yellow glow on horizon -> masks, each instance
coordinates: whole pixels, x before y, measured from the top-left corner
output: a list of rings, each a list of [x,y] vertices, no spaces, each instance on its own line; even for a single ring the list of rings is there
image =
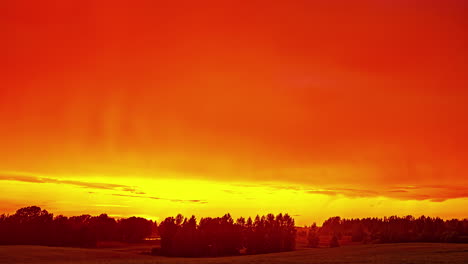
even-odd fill
[[[194,215],[198,217],[217,216],[229,213],[234,217],[245,217],[271,213],[288,213],[294,217],[297,225],[309,225],[313,222],[320,224],[329,217],[338,215],[344,217],[369,217],[389,215],[405,215],[410,214],[418,216],[422,214],[445,217],[455,215],[461,218],[466,216],[457,215],[458,211],[468,199],[452,199],[441,202],[406,200],[401,200],[378,196],[372,197],[347,197],[341,194],[335,195],[308,193],[299,187],[277,182],[261,182],[255,183],[235,182],[235,183],[187,179],[153,179],[134,177],[121,177],[92,177],[93,182],[89,181],[90,177],[76,178],[66,177],[66,181],[96,184],[101,183],[110,183],[127,187],[112,189],[86,187],[65,183],[44,183],[22,182],[3,180],[2,185],[3,195],[9,198],[1,210],[13,211],[22,206],[37,205],[55,214],[73,215],[106,213],[116,217],[140,216],[159,221],[168,216],[173,216],[179,213],[187,216]]]

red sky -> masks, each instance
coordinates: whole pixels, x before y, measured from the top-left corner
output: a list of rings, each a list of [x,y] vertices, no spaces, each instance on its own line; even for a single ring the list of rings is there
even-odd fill
[[[467,18],[468,4],[463,0],[433,1],[366,1],[108,1],[11,1],[0,4],[3,31],[0,98],[0,201],[2,212],[37,202],[58,212],[81,212],[99,201],[116,207],[129,206],[115,214],[141,214],[158,217],[180,212],[207,214],[233,210],[239,214],[256,213],[256,209],[279,211],[295,211],[308,205],[280,204],[274,199],[302,197],[311,205],[329,208],[299,219],[304,222],[330,216],[325,214],[364,216],[371,214],[398,214],[404,206],[408,212],[441,215],[445,217],[465,217],[459,205],[468,205],[468,139]],[[118,191],[120,195],[158,196],[157,190],[145,187],[165,185],[169,191],[165,205],[158,204],[145,211],[116,198],[93,198],[94,192]],[[73,211],[48,199],[49,194],[79,207]],[[192,204],[172,207],[173,199],[203,201],[192,210]],[[200,190],[183,199],[194,180]],[[76,195],[60,193],[65,186],[76,189]],[[340,205],[325,203],[322,199],[331,199]],[[101,183],[120,185],[102,188]],[[145,198],[125,196],[128,200]],[[95,211],[111,210],[104,206]],[[257,202],[244,202],[247,197]]]

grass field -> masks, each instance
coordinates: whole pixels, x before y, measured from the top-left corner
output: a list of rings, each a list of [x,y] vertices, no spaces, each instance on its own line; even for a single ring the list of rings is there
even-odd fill
[[[441,244],[419,243],[403,244],[357,245],[337,248],[303,249],[292,252],[217,258],[171,258],[146,255],[139,253],[146,249],[138,248],[98,249],[65,248],[34,246],[0,246],[0,263],[92,263],[118,264],[123,263],[135,264],[160,263],[174,264],[178,263],[199,264],[203,263],[214,264],[232,263],[236,264],[269,264],[294,263],[321,264],[340,263],[344,264],[351,263],[372,263],[393,264],[426,263],[430,264],[439,263],[464,264],[468,263],[468,244]]]

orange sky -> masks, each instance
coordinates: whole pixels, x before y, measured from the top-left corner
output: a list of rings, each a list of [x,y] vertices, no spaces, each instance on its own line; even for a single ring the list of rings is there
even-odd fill
[[[0,136],[0,212],[11,212],[21,206],[36,204],[56,213],[74,214],[107,212],[116,216],[139,215],[156,219],[181,212],[186,214],[213,215],[231,212],[236,216],[268,212],[290,212],[301,225],[336,215],[356,217],[411,213],[437,215],[444,217],[468,217],[460,208],[468,206],[468,73],[468,37],[467,2],[462,0],[432,1],[375,0],[349,1],[255,1],[149,1],[8,1],[0,5],[3,39],[1,43]]]

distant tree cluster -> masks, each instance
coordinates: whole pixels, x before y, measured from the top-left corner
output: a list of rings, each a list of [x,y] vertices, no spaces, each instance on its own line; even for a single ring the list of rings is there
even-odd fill
[[[23,244],[36,245],[59,246],[94,247],[98,241],[109,241],[138,242],[151,235],[154,224],[152,221],[137,217],[116,220],[105,214],[97,216],[83,215],[79,216],[67,217],[60,215],[55,217],[50,213],[36,206],[32,206],[17,210],[15,214],[11,215],[0,215],[0,244]]]
[[[272,213],[262,217],[258,216],[253,220],[250,218],[246,219],[241,217],[234,222],[231,216],[227,214],[222,217],[212,218],[202,218],[198,224],[195,217],[185,218],[180,214],[176,217],[170,217],[161,222],[158,228],[159,233],[161,237],[161,245],[160,254],[168,256],[194,257],[207,256],[215,256],[238,255],[243,251],[249,254],[267,253],[272,252],[290,251],[295,249],[295,241],[296,233],[294,219],[287,214],[279,214],[275,217]]]
[[[381,218],[345,219],[338,217],[332,217],[325,221],[320,229],[313,227],[309,229],[309,246],[314,246],[319,244],[315,239],[321,235],[331,235],[337,238],[344,236],[351,236],[352,242],[377,243],[391,243],[414,242],[434,242],[457,243],[468,243],[468,219],[460,220],[456,219],[448,220],[444,220],[440,218],[434,218],[422,216],[418,218],[411,216],[402,217],[394,216]]]

